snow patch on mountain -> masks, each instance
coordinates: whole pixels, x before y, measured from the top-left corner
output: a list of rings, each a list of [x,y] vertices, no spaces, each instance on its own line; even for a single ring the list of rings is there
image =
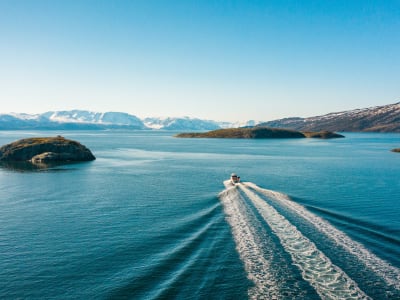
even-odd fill
[[[215,121],[207,120],[203,120],[195,118],[186,117],[178,118],[164,117],[166,118],[160,117],[150,117],[143,120],[144,124],[149,128],[158,130],[162,129],[163,130],[211,130],[218,129],[221,127]]]
[[[17,113],[10,113],[6,115],[8,115],[13,117],[17,119],[24,120],[36,120],[40,119],[41,114],[35,114]],[[1,114],[4,115],[6,114]]]
[[[127,113],[117,112],[107,112],[105,113],[89,111],[79,110],[72,110],[70,111],[52,111],[44,113],[43,116],[47,118],[52,122],[67,123],[97,124],[102,125],[132,126],[136,126],[144,129],[144,124],[140,119],[133,115]]]
[[[262,123],[262,121],[250,120],[249,121],[243,122],[244,121],[228,122],[217,122],[217,123],[220,127],[221,128],[225,129],[228,128],[233,128],[248,127],[252,127]]]
[[[265,122],[260,125],[265,126],[283,128],[288,128],[296,130],[309,131],[319,131],[321,130],[358,132],[362,131],[383,132],[400,132],[400,102],[398,103],[353,110],[331,113],[324,115],[305,118],[287,118]]]
[[[119,112],[105,112],[105,113],[81,110],[59,111],[51,111],[41,114],[30,114],[18,113],[0,114],[0,129],[6,129],[10,130],[21,129],[100,129],[113,128],[166,130],[185,131],[207,131],[222,128],[235,128],[242,127],[263,126],[283,128],[291,128],[296,130],[311,131],[329,130],[332,131],[367,131],[390,132],[400,132],[400,102],[393,104],[326,114],[326,115],[304,118],[293,117],[270,121],[263,123],[259,121],[252,120],[245,122],[219,122],[187,117],[146,118],[142,120],[135,116],[127,113]]]

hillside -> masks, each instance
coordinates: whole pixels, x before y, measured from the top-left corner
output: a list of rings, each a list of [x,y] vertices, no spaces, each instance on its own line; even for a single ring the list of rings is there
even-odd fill
[[[277,128],[283,128],[301,131],[324,131],[359,132],[363,131],[378,132],[400,132],[400,102],[394,104],[327,114],[320,116],[305,118],[295,117],[263,122],[251,120],[246,122],[221,122],[185,117],[170,117],[164,118],[156,117],[141,119],[131,114],[120,112],[107,112],[103,113],[81,110],[59,111],[52,111],[40,114],[28,114],[18,113],[0,114],[0,130],[70,130],[75,130],[79,129],[86,130],[117,129],[150,130],[203,131],[225,128],[251,127],[255,126]]]
[[[321,132],[301,132],[292,130],[272,128],[262,127],[254,127],[252,128],[238,128],[220,129],[207,132],[195,133],[181,133],[175,136],[179,138],[225,138],[248,139],[256,139],[279,138],[333,138],[344,137],[341,135],[330,132],[325,131]]]
[[[286,118],[262,123],[257,126],[266,126],[276,128],[285,128],[304,131],[319,131],[324,130],[346,132],[400,132],[400,102],[398,103],[382,106],[332,113],[320,116],[305,118]]]
[[[146,127],[153,129],[172,130],[212,130],[220,128],[217,122],[208,120],[203,120],[196,118],[183,117],[181,118],[173,118],[169,117],[167,118],[145,118],[143,121]]]
[[[177,118],[146,118],[142,120],[135,116],[127,113],[119,112],[108,112],[104,113],[81,110],[71,110],[69,111],[52,111],[41,114],[26,114],[20,113],[0,114],[0,130],[27,130],[31,129],[48,130],[91,130],[114,129],[152,130],[211,130],[221,128],[221,126],[218,122],[187,117]],[[223,125],[229,126],[228,123]]]
[[[40,114],[19,114],[15,113],[9,114],[0,114],[0,130],[21,130],[33,129],[50,130],[54,129],[67,130],[83,129],[88,130],[92,130],[116,128],[139,129],[146,129],[146,128],[142,121],[135,116],[119,112],[112,112],[102,113],[79,110],[73,110],[69,111],[53,111]]]

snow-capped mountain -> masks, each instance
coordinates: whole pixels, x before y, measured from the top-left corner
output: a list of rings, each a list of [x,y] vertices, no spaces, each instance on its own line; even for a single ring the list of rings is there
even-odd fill
[[[13,113],[9,114],[0,114],[0,129],[95,129],[118,128],[141,129],[147,129],[141,120],[135,116],[126,113],[118,112],[109,112],[103,113],[80,110],[73,110],[69,111],[53,111],[34,115]]]
[[[222,128],[230,128],[260,126],[264,126],[282,128],[288,128],[303,131],[319,131],[323,130],[336,131],[364,131],[387,132],[400,132],[400,102],[393,104],[327,114],[325,115],[307,118],[297,118],[297,117],[281,119],[262,123],[257,121],[252,120],[245,122],[219,122],[186,117],[180,118],[146,118],[142,120],[135,116],[127,113],[119,112],[107,112],[103,113],[81,110],[59,111],[53,111],[40,114],[26,114],[20,113],[0,114],[0,130],[37,129],[57,129],[61,130],[80,129],[111,129],[120,128],[140,130],[149,130],[154,129],[188,131],[212,130]]]
[[[181,118],[172,118],[169,117],[165,118],[146,118],[143,120],[145,125],[149,128],[155,129],[170,130],[211,130],[218,129],[221,127],[215,121],[205,120],[194,118],[185,117]]]
[[[356,132],[364,131],[377,132],[400,132],[400,102],[388,105],[372,107],[332,113],[320,116],[305,118],[286,118],[262,123],[258,126],[265,126],[281,128],[287,128],[304,131],[318,131],[322,130]]]
[[[36,128],[37,124],[41,124],[44,126],[49,122],[44,118],[39,115],[20,114],[16,113],[12,113],[10,114],[0,114],[0,129],[6,129],[10,130],[19,129],[32,129]]]
[[[220,128],[231,128],[248,127],[253,127],[261,123],[262,123],[262,121],[250,120],[249,121],[243,122],[217,122]]]
[[[121,112],[108,112],[104,113],[88,111],[80,110],[73,110],[69,111],[63,111],[47,112],[41,115],[52,122],[65,123],[82,123],[91,124],[108,125],[125,126],[136,127],[139,129],[144,129],[144,125],[142,121],[138,118],[136,116]]]
[[[142,120],[135,116],[127,113],[119,112],[105,112],[105,113],[82,110],[70,110],[68,111],[51,111],[40,114],[24,114],[20,113],[0,114],[0,129],[94,129],[122,128],[131,129],[149,130],[153,129],[162,130],[212,130],[221,128],[217,122],[208,120],[203,120],[196,118],[182,117],[184,118],[147,118]]]

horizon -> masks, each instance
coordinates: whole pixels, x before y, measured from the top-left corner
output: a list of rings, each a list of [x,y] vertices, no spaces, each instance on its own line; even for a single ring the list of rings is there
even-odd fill
[[[356,108],[344,111],[338,111],[328,112],[324,114],[319,115],[315,115],[307,117],[299,116],[288,116],[277,119],[265,120],[250,119],[246,120],[224,120],[216,119],[202,118],[195,116],[190,116],[186,115],[180,116],[141,116],[134,114],[122,111],[99,111],[76,109],[67,110],[47,111],[39,113],[12,112],[4,113],[0,112],[0,115],[4,114],[5,115],[26,115],[33,116],[40,115],[51,112],[57,113],[58,112],[70,112],[75,111],[104,114],[105,113],[125,113],[138,118],[143,121],[148,118],[153,118],[163,120],[170,118],[173,119],[183,119],[188,118],[193,120],[198,119],[204,121],[209,121],[222,123],[226,122],[227,123],[245,123],[254,121],[255,122],[264,122],[273,121],[281,119],[292,118],[303,118],[305,119],[311,117],[318,117],[327,115],[353,111],[358,110],[370,109],[384,106],[388,106],[400,104],[400,102],[395,102],[389,104],[365,107]]]
[[[313,1],[235,1],[170,1],[161,5],[156,1],[126,1],[112,2],[91,0],[59,2],[45,0],[31,1],[18,0],[10,2],[0,0],[0,36],[6,41],[1,48],[0,89],[1,113],[15,112],[31,114],[78,109],[99,112],[125,112],[141,118],[166,116],[171,117],[187,116],[193,118],[231,122],[253,120],[266,121],[290,117],[311,117],[330,113],[391,104],[399,101],[398,72],[400,62],[397,58],[400,48],[400,19],[400,3],[396,1],[336,1],[332,3]]]

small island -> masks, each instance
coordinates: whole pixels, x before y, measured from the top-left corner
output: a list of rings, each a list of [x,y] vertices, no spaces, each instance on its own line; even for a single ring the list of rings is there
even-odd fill
[[[0,148],[0,162],[25,162],[33,164],[51,164],[53,163],[58,164],[74,162],[91,161],[96,159],[95,157],[89,149],[81,144],[79,142],[67,139],[61,136],[55,137],[41,137],[22,139],[9,144],[5,145]]]
[[[262,127],[253,127],[251,128],[238,128],[220,129],[206,132],[194,133],[182,133],[175,135],[175,137],[182,138],[226,138],[249,139],[256,139],[279,138],[319,138],[323,139],[338,138],[343,138],[344,136],[339,134],[328,131],[314,132],[302,132],[293,130],[276,128]]]
[[[400,148],[396,148],[394,149],[393,149],[390,151],[400,153]]]

